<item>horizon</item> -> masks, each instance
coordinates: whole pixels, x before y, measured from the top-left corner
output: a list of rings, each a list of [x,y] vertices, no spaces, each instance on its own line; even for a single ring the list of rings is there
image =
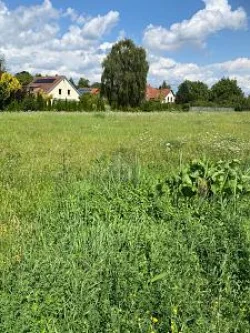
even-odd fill
[[[184,3],[180,0],[172,1],[157,0],[153,7],[148,0],[144,1],[144,7],[131,1],[121,1],[117,4],[114,0],[110,0],[107,5],[98,0],[94,3],[81,4],[75,1],[61,3],[57,0],[24,0],[22,7],[17,0],[0,1],[0,52],[5,57],[8,70],[13,73],[28,71],[34,75],[38,73],[50,75],[64,75],[75,80],[84,77],[93,82],[100,81],[102,69],[100,65],[114,43],[125,38],[132,39],[136,44],[145,48],[150,66],[148,80],[152,86],[157,87],[165,80],[175,92],[179,84],[186,80],[201,81],[210,86],[224,77],[235,78],[245,94],[250,94],[250,67],[249,22],[250,4],[245,0],[194,0],[190,3]]]

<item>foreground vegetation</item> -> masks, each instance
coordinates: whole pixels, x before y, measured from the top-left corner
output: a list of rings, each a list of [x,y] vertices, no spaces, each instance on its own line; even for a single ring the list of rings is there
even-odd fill
[[[218,171],[218,160],[241,159],[239,179],[243,179],[249,167],[249,139],[250,113],[217,114],[75,114],[28,113],[24,114],[1,114],[0,119],[0,270],[1,274],[0,293],[0,332],[172,332],[248,332],[250,325],[250,288],[249,284],[250,242],[248,194],[240,191],[226,195],[218,192],[214,195],[200,195],[197,190],[192,197],[187,197],[171,184],[172,175],[178,175],[180,169],[191,171],[190,159],[205,159]]]

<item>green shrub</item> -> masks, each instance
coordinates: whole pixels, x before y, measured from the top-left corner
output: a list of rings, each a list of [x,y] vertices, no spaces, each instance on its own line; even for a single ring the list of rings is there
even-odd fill
[[[250,170],[243,172],[240,167],[240,161],[236,160],[228,161],[220,161],[215,163],[208,160],[195,160],[182,167],[178,174],[166,180],[166,183],[169,187],[171,192],[176,192],[185,197],[201,196],[206,197],[219,196],[236,198],[238,196],[250,193]]]
[[[184,103],[186,104],[182,104],[182,111],[187,112],[190,110],[190,104],[188,103]]]
[[[21,107],[20,102],[19,104],[17,100],[12,101],[6,108],[6,111],[14,112],[17,111],[21,111]]]

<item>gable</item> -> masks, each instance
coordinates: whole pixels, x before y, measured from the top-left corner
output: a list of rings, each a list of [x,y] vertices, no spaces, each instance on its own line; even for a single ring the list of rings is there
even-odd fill
[[[79,100],[80,95],[76,88],[64,77],[63,79],[54,86],[53,87],[49,92],[50,95],[52,95],[53,99],[60,99],[75,100]]]

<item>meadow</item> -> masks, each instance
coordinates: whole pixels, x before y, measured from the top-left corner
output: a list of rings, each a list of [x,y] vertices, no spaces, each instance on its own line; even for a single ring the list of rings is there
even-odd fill
[[[227,196],[219,195],[211,197],[197,196],[187,199],[168,190],[159,193],[158,187],[192,160],[227,161],[235,159],[241,161],[240,168],[244,172],[250,168],[250,113],[38,113],[0,113],[0,333],[31,333],[78,333],[124,332],[167,333],[250,332],[250,216],[248,195]]]

